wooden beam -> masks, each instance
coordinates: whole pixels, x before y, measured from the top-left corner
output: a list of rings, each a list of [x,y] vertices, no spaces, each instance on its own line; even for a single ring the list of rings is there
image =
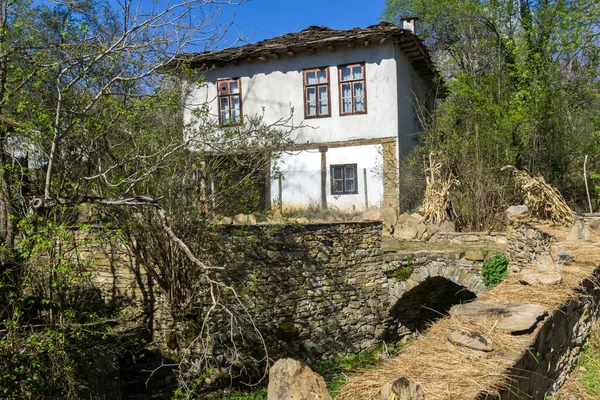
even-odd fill
[[[308,48],[307,51],[312,54],[316,54],[316,50],[313,48]]]
[[[369,40],[365,40],[364,42],[364,46],[367,47],[371,44],[370,43]]]
[[[412,56],[407,57],[412,61],[420,60],[424,60],[425,58],[426,57],[422,54],[418,54],[420,55]]]
[[[421,51],[419,50],[415,50],[417,51],[405,52],[405,55],[410,58],[414,57],[421,56],[423,55]]]
[[[385,42],[387,38],[385,36],[384,38],[380,39],[379,44],[383,44]]]
[[[334,46],[332,45],[328,45],[328,47],[327,47],[330,52],[335,52],[336,50]]]
[[[296,53],[295,52],[291,50],[287,50],[287,54],[291,57],[295,57],[296,55]]]
[[[257,58],[260,60],[264,62],[268,61],[267,60],[267,56],[266,56],[263,54],[262,54]]]
[[[353,42],[349,42],[348,45],[349,48],[353,48],[355,47],[355,43]]]
[[[280,55],[277,53],[270,53],[270,54],[273,58],[277,60],[280,59]]]

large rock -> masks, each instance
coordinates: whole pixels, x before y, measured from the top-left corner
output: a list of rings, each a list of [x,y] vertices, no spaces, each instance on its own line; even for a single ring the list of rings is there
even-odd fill
[[[425,398],[423,391],[418,383],[411,382],[406,377],[402,377],[383,386],[380,391],[381,397],[386,400],[392,399],[399,400],[424,400]]]
[[[490,338],[478,332],[463,332],[459,330],[450,328],[446,330],[446,337],[452,344],[469,348],[469,349],[486,352],[491,352],[494,348],[492,342]]]
[[[508,219],[509,219],[521,216],[528,215],[529,214],[529,210],[527,206],[525,205],[515,205],[508,207],[505,212]]]
[[[290,358],[278,360],[271,368],[269,372],[268,394],[267,400],[331,400],[324,379],[319,375],[311,370],[309,367],[298,361]]]
[[[398,217],[397,222],[394,228],[394,237],[401,240],[411,240],[417,238],[419,231],[417,227],[420,222],[407,213],[404,213]]]
[[[528,269],[526,269],[521,272],[520,279],[519,277],[521,283],[529,285],[534,285],[538,284],[547,285],[555,285],[560,284],[562,279],[561,275],[557,272],[546,272]]]
[[[443,221],[439,226],[439,232],[446,233],[451,232],[455,232],[456,228],[454,223],[450,221]]]
[[[529,332],[536,326],[538,321],[542,320],[548,313],[547,309],[543,306],[537,304],[525,303],[500,302],[482,301],[475,301],[470,303],[458,305],[452,308],[452,313],[456,315],[472,317],[492,318],[497,320],[496,328],[507,331],[512,334],[520,334]]]
[[[397,214],[395,208],[389,207],[381,209],[380,214],[384,226],[388,231],[393,233],[394,226],[395,226],[398,220]]]
[[[240,225],[244,225],[248,223],[248,215],[242,213],[234,216],[233,220],[233,224]]]
[[[363,212],[360,216],[360,220],[371,221],[376,221],[381,219],[381,213],[379,207],[375,206],[370,206],[368,209]]]

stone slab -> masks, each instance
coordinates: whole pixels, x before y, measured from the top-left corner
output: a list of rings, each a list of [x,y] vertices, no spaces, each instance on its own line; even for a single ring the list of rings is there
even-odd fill
[[[557,285],[561,283],[562,277],[560,273],[556,272],[548,272],[526,269],[521,272],[520,282],[527,285],[534,285],[538,284],[547,285]]]
[[[492,352],[494,348],[490,338],[478,332],[465,332],[455,329],[450,328],[446,330],[446,337],[452,344],[469,348],[473,350],[488,352]]]
[[[548,314],[548,310],[543,306],[537,304],[527,303],[480,301],[475,301],[470,303],[458,305],[453,307],[451,313],[462,316],[489,318],[497,319],[496,328],[506,331],[512,334],[520,334],[527,333],[536,327],[537,322],[543,319]]]

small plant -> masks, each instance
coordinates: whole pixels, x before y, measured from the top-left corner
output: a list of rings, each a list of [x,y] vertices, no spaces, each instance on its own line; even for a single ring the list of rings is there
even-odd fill
[[[409,257],[406,261],[406,265],[404,265],[400,267],[394,271],[392,276],[398,281],[401,282],[407,280],[412,274],[414,270],[413,262],[413,258]]]
[[[505,279],[508,275],[508,259],[505,254],[499,253],[490,258],[486,260],[483,264],[482,269],[482,273],[484,284],[488,287],[494,287]]]
[[[401,267],[397,269],[393,272],[393,278],[400,282],[407,280],[413,273],[413,268],[410,266],[401,266]]]

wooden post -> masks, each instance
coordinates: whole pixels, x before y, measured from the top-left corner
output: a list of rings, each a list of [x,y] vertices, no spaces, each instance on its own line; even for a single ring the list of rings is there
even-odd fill
[[[326,159],[327,147],[318,147],[321,154],[321,205],[323,209],[327,209],[327,196],[326,192],[327,176],[327,164]]]
[[[281,213],[283,207],[282,190],[282,175],[283,174],[279,173],[278,180],[278,185],[279,203],[279,209]]]
[[[271,165],[270,160],[265,166],[265,175],[264,200],[264,206],[266,211],[270,210],[272,205],[271,202]]]
[[[364,185],[363,183],[364,189],[365,209],[369,208],[368,193],[367,172],[367,168],[363,168],[363,179]]]

